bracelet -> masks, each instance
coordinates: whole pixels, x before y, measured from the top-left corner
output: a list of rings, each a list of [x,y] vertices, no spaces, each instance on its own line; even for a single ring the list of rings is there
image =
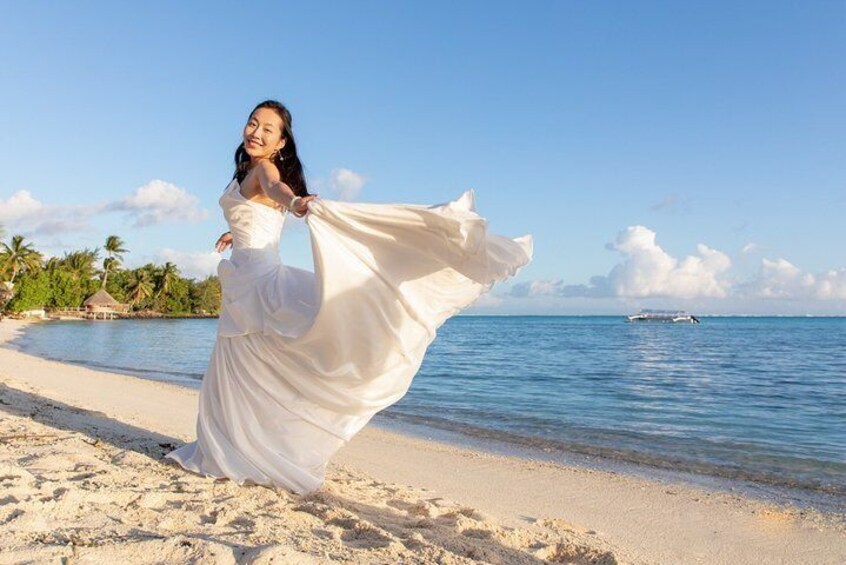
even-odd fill
[[[289,203],[288,208],[291,212],[294,212],[296,203],[301,197],[297,195],[295,195],[291,200]]]

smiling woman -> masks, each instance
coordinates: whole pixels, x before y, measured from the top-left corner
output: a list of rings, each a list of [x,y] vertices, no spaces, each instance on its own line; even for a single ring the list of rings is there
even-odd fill
[[[243,131],[243,140],[235,155],[236,171],[235,175],[240,185],[241,194],[248,199],[264,203],[272,207],[284,207],[293,211],[298,216],[304,215],[307,208],[307,202],[314,198],[308,193],[302,165],[297,154],[290,112],[281,104],[270,99],[259,104],[250,115]],[[255,175],[250,174],[255,167]]]
[[[487,221],[476,213],[472,190],[449,202],[435,205],[349,203],[315,198],[307,192],[286,108],[277,102],[267,100],[252,111],[244,130],[244,142],[236,153],[236,173],[219,202],[232,231],[229,241],[218,247],[232,246],[232,256],[219,262],[218,272],[223,292],[215,346],[201,385],[197,440],[166,454],[185,468],[207,476],[289,489],[299,493],[314,492],[323,484],[326,466],[331,457],[379,412],[404,396],[441,324],[484,294],[494,283],[514,275],[532,259],[532,236],[511,239],[487,232]],[[265,202],[271,201],[303,214],[310,233],[315,273],[280,263],[279,242],[286,215]]]

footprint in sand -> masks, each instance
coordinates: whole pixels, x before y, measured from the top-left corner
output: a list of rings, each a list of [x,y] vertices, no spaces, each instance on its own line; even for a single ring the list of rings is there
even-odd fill
[[[251,519],[244,516],[240,516],[230,521],[225,525],[235,528],[240,528],[244,529],[248,531],[252,531],[256,525],[255,521]]]
[[[6,525],[10,523],[19,517],[24,515],[26,513],[20,509],[15,509],[4,519],[0,521],[0,525]]]
[[[419,517],[431,517],[436,509],[433,505],[423,501],[419,501],[412,503],[399,499],[388,500],[386,504],[389,506],[405,512],[410,516]]]
[[[87,472],[83,473],[66,478],[71,481],[79,481],[91,478],[97,476],[97,473],[93,472]]]
[[[344,530],[341,534],[341,539],[349,545],[353,547],[363,547],[372,548],[385,547],[391,544],[393,540],[387,532],[367,522],[355,519],[343,519],[342,523],[334,523],[330,522],[331,525],[343,526]]]
[[[467,537],[475,539],[491,539],[495,536],[493,531],[477,528],[468,528],[461,531],[461,535]]]
[[[200,525],[216,525],[217,521],[220,511],[219,509],[215,509],[206,514],[200,515],[199,520]]]
[[[571,543],[559,543],[543,547],[535,551],[533,555],[538,558],[553,563],[559,563],[593,565],[617,565],[618,562],[612,552],[594,549],[587,546]]]

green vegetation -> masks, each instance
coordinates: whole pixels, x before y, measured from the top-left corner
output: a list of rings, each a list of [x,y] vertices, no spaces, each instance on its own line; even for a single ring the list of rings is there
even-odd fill
[[[65,253],[63,257],[44,258],[22,235],[14,235],[8,243],[0,241],[0,283],[7,281],[14,284],[14,294],[5,306],[5,310],[12,312],[43,308],[81,308],[84,300],[102,287],[119,302],[131,305],[131,311],[152,311],[167,315],[219,314],[221,291],[218,278],[212,275],[202,280],[182,277],[176,265],[169,261],[161,265],[150,263],[133,270],[121,268],[123,256],[127,251],[122,240],[116,235],[109,235],[102,250],[106,256],[100,261],[101,248],[77,250]],[[0,238],[5,234],[0,227]]]

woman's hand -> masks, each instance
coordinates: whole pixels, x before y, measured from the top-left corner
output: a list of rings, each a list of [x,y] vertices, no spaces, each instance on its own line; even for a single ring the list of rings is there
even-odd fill
[[[216,243],[216,252],[220,253],[226,250],[228,246],[232,246],[232,242],[233,238],[231,232],[226,232],[220,236]]]
[[[295,204],[293,212],[297,217],[303,217],[307,213],[308,209],[308,203],[316,198],[318,194],[314,194],[299,198]]]

